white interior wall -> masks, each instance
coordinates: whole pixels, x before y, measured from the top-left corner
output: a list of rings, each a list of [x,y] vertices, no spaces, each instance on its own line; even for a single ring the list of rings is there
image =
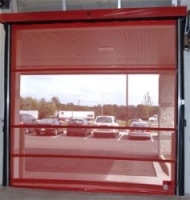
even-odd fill
[[[185,51],[185,71],[185,117],[187,121],[187,125],[185,128],[185,193],[186,193],[190,194],[190,158],[190,92],[189,94],[190,88],[190,50],[189,52]]]
[[[188,0],[179,0],[180,2],[180,6],[187,6],[189,11],[190,7],[190,1]]]

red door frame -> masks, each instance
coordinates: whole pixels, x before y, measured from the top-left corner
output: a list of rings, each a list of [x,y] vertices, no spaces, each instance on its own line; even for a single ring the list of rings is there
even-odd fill
[[[183,17],[187,15],[186,7],[176,7],[172,8],[166,8],[132,9],[122,9],[120,10],[116,9],[112,10],[86,11],[75,11],[73,16],[73,12],[68,11],[68,12],[32,13],[22,14],[24,13],[10,14],[4,14],[0,15],[0,21],[3,23],[10,23],[11,25],[18,24],[29,24],[34,22],[38,23],[55,23],[59,21],[75,21],[82,20],[89,22],[93,22],[93,20],[104,21],[110,22],[115,19],[123,20],[136,20],[147,19],[145,20],[154,19],[161,20],[166,18],[173,19],[178,19],[179,17]],[[159,194],[166,194],[165,190],[162,192],[159,187],[148,185],[143,189],[147,189],[148,193],[157,194],[156,190],[159,190]],[[130,185],[126,184],[120,184],[121,188],[116,192],[134,192]],[[13,75],[17,70],[14,68],[16,59],[14,52],[14,28],[13,30],[13,37],[12,50],[13,48],[12,56],[13,60],[12,61],[12,65]],[[108,184],[109,188],[107,188],[107,184],[106,182],[102,184],[102,189],[99,188],[97,191],[116,191],[111,187],[115,186]],[[168,183],[172,186],[170,190],[166,193],[170,195],[175,193],[175,186],[176,184],[175,181],[171,183]],[[20,126],[14,124],[14,120],[11,120],[12,122],[11,128],[20,128]],[[11,89],[13,96],[16,96],[14,87]],[[92,188],[92,192],[95,188],[93,186],[96,182],[91,182]],[[174,164],[176,161],[172,159],[167,161]],[[12,156],[24,156],[17,154],[17,155],[13,153]],[[141,185],[134,185],[137,187],[144,187]],[[62,188],[73,189],[66,186]],[[12,82],[14,83],[14,75],[11,77],[13,78]],[[76,182],[69,181],[72,183],[70,184],[75,184]],[[86,185],[85,181],[80,183]],[[175,131],[176,127],[170,130]],[[164,129],[158,130],[169,130],[171,129]],[[27,157],[32,155],[23,155]],[[127,186],[132,189],[126,189]],[[19,186],[19,179],[17,183]],[[156,161],[161,161],[160,159]],[[14,108],[14,105],[11,106]],[[26,184],[27,186],[27,179]]]

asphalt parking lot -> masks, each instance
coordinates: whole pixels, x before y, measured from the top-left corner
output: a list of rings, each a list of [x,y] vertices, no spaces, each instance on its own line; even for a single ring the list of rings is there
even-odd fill
[[[96,173],[96,170],[100,172],[102,167],[105,174],[107,170],[108,171],[118,174],[124,174],[123,170],[121,166],[123,165],[124,169],[127,169],[125,173],[134,174],[143,174],[146,176],[154,176],[155,174],[152,163],[148,161],[150,159],[155,159],[158,152],[158,144],[156,141],[148,140],[129,140],[127,136],[126,132],[122,132],[115,138],[95,138],[91,135],[85,137],[81,136],[67,136],[66,133],[60,134],[56,136],[36,136],[35,134],[27,135],[25,138],[23,152],[24,154],[39,155],[45,155],[45,160],[43,157],[34,164],[31,165],[31,163],[35,163],[36,158],[27,158],[27,169],[34,171],[38,170],[42,171],[46,170],[46,171],[54,169],[53,165],[57,162],[63,162],[63,160],[67,160],[67,165],[65,163],[60,165],[56,170],[69,169],[71,168],[68,163],[72,162],[71,163],[75,166],[79,166],[81,159],[83,164],[80,163],[81,169],[85,168],[85,173],[89,169],[92,173]],[[49,162],[46,155],[50,155],[52,160],[58,160],[55,162],[51,162],[53,166],[51,166],[45,162]],[[102,157],[107,161],[103,163],[103,160],[96,159],[96,157]],[[100,166],[94,169],[94,172],[90,166]],[[64,158],[64,156],[75,156],[71,158]],[[124,159],[122,160],[117,160],[117,157]],[[141,160],[144,156],[145,161]],[[56,156],[60,156],[60,158],[56,158]],[[125,160],[128,156],[129,160]],[[143,168],[142,166],[142,162],[144,162]],[[79,159],[78,157],[83,157]],[[137,159],[140,158],[140,161]],[[49,169],[46,167],[49,166]],[[86,156],[87,158],[83,158]],[[146,158],[148,158],[147,162]]]
[[[150,140],[137,140],[139,139],[132,140],[128,138],[127,131],[120,131],[117,137],[95,137],[91,134],[87,136],[67,136],[66,132],[55,136],[51,135],[37,136],[34,134],[26,135],[25,139],[23,140],[24,144],[23,150],[25,153],[48,154],[51,152],[51,154],[60,155],[68,155],[93,156],[116,157],[132,157],[147,158],[147,157],[151,158],[155,158],[158,154],[159,149],[158,144],[157,136],[152,136]]]
[[[55,136],[51,135],[38,136],[33,133],[25,135],[21,137],[15,138],[15,142],[19,142],[18,148],[14,148],[14,157],[20,157],[17,161],[14,166],[18,165],[23,178],[34,180],[48,180],[48,179],[57,181],[60,180],[96,181],[100,182],[105,181],[141,184],[149,184],[162,185],[164,180],[170,180],[171,177],[164,172],[158,161],[159,143],[157,139],[143,140],[128,140],[127,131],[120,131],[119,135],[115,138],[111,137],[107,138],[103,137],[99,138],[93,137],[93,135],[83,136],[67,136],[66,132],[60,134]],[[14,171],[17,173],[15,167]]]

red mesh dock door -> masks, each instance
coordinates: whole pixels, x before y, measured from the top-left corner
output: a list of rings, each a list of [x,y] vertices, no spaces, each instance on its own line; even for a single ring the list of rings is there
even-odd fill
[[[176,20],[173,16],[168,19],[164,18],[156,18],[156,15],[166,15],[165,10],[158,14],[156,8],[153,13],[149,12],[149,18],[143,20],[135,19],[134,14],[128,12],[129,18],[117,15],[114,20],[107,16],[107,11],[102,11],[102,20],[99,16],[100,11],[92,12],[92,20],[74,20],[69,12],[64,15],[72,17],[72,21],[56,19],[52,22],[39,22],[37,18],[31,23],[16,23],[12,25],[11,78],[11,171],[10,183],[12,186],[42,188],[105,192],[143,193],[173,195],[176,189],[176,150],[177,92],[177,79],[176,75],[177,67],[177,25]],[[21,114],[23,110],[31,116],[31,111],[37,111],[37,117],[28,122],[21,121]],[[86,122],[71,123],[73,119],[85,118]],[[98,124],[97,116],[101,117],[102,122]],[[83,12],[75,12],[81,17]],[[85,116],[87,112],[92,113]]]

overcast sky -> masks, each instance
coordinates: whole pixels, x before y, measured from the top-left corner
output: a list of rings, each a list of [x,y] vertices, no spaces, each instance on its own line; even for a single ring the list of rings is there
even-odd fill
[[[22,75],[21,78],[21,96],[24,97],[30,96],[38,99],[45,98],[48,102],[54,96],[59,98],[62,104],[72,103],[80,105],[87,105],[91,106],[101,104],[109,104],[126,105],[126,75]],[[128,105],[136,105],[142,103],[145,93],[149,91],[149,93],[154,105],[158,105],[158,75],[128,75]]]

